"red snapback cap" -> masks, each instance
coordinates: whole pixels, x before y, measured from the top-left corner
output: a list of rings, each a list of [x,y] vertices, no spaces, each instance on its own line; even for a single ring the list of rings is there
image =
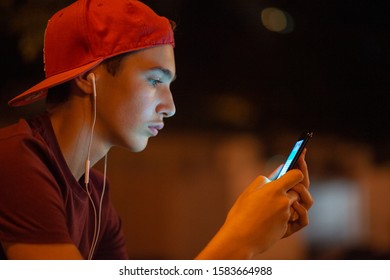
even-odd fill
[[[44,48],[45,79],[31,88],[9,101],[8,104],[13,107],[25,105],[41,99],[45,97],[49,88],[70,80],[100,64],[104,59],[128,52],[165,44],[170,44],[174,47],[174,36],[170,21],[166,18],[158,15],[150,8],[138,0],[79,0],[57,12],[48,22],[45,33]]]

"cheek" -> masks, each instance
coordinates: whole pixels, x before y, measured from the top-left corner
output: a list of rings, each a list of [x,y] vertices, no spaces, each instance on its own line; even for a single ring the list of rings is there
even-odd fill
[[[153,101],[151,97],[146,93],[139,91],[132,91],[131,93],[127,93],[123,92],[125,96],[121,98],[115,102],[116,112],[117,117],[122,121],[126,121],[129,126],[129,124],[136,125],[144,121],[148,121],[148,117],[153,113]]]
[[[153,113],[154,95],[145,83],[143,83],[141,79],[134,78],[130,80],[123,77],[118,77],[114,78],[110,77],[110,81],[102,85],[101,92],[102,94],[100,99],[98,95],[100,110],[104,111],[104,117],[108,126],[116,130],[126,129],[128,134],[130,129],[135,128],[144,121],[149,121]]]

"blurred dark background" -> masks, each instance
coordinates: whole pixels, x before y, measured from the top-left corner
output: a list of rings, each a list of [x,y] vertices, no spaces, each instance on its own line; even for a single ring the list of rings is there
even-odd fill
[[[267,135],[278,129],[285,128],[297,131],[306,128],[319,132],[331,133],[369,143],[375,147],[377,160],[382,161],[389,157],[390,128],[389,123],[390,58],[388,34],[390,25],[388,0],[342,0],[292,1],[242,0],[166,0],[162,1],[144,1],[159,13],[177,22],[176,38],[177,42],[176,51],[178,79],[172,86],[177,106],[177,116],[169,121],[172,127],[187,129],[199,129],[248,130]],[[4,104],[7,100],[32,85],[43,77],[42,52],[42,37],[47,20],[54,11],[72,2],[68,0],[57,1],[45,0],[2,0],[0,5],[2,69],[0,85],[1,92],[2,114],[16,115],[20,110],[8,110]]]

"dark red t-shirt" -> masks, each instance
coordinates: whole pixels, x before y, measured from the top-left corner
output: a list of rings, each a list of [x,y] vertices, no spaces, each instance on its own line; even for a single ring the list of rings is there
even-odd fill
[[[95,221],[95,216],[92,205],[83,186],[84,177],[78,182],[72,174],[61,152],[48,116],[46,114],[28,122],[22,119],[16,124],[0,129],[0,240],[7,242],[38,244],[43,243],[74,243],[84,258],[88,258],[94,233]],[[127,255],[123,233],[120,219],[109,199],[109,185],[107,182],[102,207],[100,234],[95,252],[94,259],[126,259]],[[90,185],[91,195],[96,207],[99,206],[103,185],[103,177],[101,173],[92,169],[90,173]],[[0,245],[0,259],[5,259],[6,257]]]

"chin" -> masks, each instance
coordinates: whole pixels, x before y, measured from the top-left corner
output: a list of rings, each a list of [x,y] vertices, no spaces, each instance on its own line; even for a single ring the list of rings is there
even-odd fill
[[[132,145],[130,145],[130,150],[133,152],[139,152],[144,151],[147,146],[148,142],[147,140],[142,142],[140,140],[139,142]]]
[[[136,153],[141,152],[144,150],[145,150],[146,146],[143,148],[135,149],[131,149],[131,151]]]

